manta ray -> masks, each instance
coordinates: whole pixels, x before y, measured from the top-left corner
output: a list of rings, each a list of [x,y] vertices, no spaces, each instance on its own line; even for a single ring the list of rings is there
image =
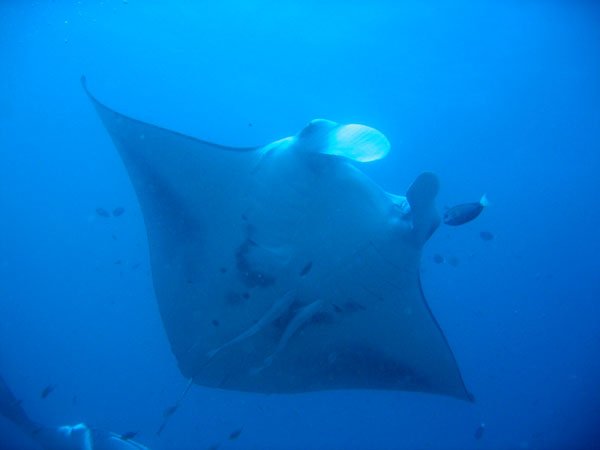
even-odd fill
[[[211,143],[130,118],[101,104],[81,81],[85,90],[119,152],[139,200],[147,233],[153,284],[164,327],[182,374],[196,384],[224,389],[260,393],[293,393],[337,389],[403,390],[446,395],[471,401],[452,351],[424,297],[419,270],[423,246],[441,222],[433,202],[439,190],[439,180],[433,172],[419,175],[403,197],[386,192],[360,169],[361,165],[385,157],[391,145],[382,133],[370,127],[353,124],[342,125],[323,119],[313,120],[297,134],[260,147],[234,148]]]

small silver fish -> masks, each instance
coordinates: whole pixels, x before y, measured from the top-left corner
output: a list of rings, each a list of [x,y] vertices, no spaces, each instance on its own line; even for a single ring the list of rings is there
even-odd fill
[[[445,224],[455,226],[464,224],[475,219],[489,203],[484,193],[479,202],[461,204],[448,209],[445,213],[443,220]]]
[[[231,433],[230,432],[229,439],[232,440],[236,439],[239,437],[243,430],[243,428],[239,428],[241,429],[236,430]]]
[[[55,385],[47,385],[43,390],[40,395],[41,398],[44,399],[51,393],[55,390],[57,386]]]
[[[96,208],[96,213],[101,217],[107,218],[111,216],[110,215],[106,209],[102,208]]]
[[[120,436],[120,438],[122,441],[126,441],[134,438],[138,433],[137,431],[128,431],[130,432],[126,432]]]
[[[495,237],[493,233],[486,231],[481,231],[480,234],[481,239],[485,241],[490,241],[494,239]]]
[[[474,437],[478,440],[482,438],[484,434],[485,427],[485,423],[482,422],[476,429],[474,433]]]

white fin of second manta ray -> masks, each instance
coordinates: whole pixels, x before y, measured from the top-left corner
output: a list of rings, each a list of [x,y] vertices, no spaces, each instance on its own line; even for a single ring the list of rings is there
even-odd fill
[[[323,300],[317,300],[301,308],[295,315],[286,328],[274,352],[266,358],[262,366],[251,370],[251,374],[256,375],[271,364],[275,356],[283,350],[291,338],[302,325],[303,325],[321,309],[323,305]]]
[[[375,129],[367,126],[355,124],[341,125],[335,122],[323,119],[314,119],[295,137],[294,146],[302,151],[340,156],[359,162],[368,162],[380,159],[386,156],[390,148],[390,143],[382,133]]]
[[[223,349],[240,342],[254,335],[282,315],[291,305],[295,298],[295,291],[289,291],[275,302],[271,308],[252,326],[242,333],[233,339],[207,353],[207,357],[211,359],[220,351]]]

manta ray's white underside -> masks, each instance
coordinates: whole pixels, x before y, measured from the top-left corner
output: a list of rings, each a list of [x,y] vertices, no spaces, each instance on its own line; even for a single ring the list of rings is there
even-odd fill
[[[424,173],[413,183],[405,197],[388,194],[356,167],[356,163],[382,158],[390,146],[381,132],[359,125],[342,126],[323,120],[313,121],[296,136],[263,147],[240,149],[219,146],[128,118],[104,106],[90,96],[128,170],[142,208],[148,236],[154,286],[164,325],[182,373],[199,384],[242,391],[291,393],[328,389],[387,389],[421,391],[470,399],[451,351],[423,296],[419,275],[421,248],[440,222],[433,203],[439,185],[435,174]]]

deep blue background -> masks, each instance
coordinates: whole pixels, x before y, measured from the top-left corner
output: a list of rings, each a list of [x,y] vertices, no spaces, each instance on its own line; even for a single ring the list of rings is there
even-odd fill
[[[225,1],[81,1],[4,1],[0,3],[0,371],[32,417],[47,424],[85,423],[118,432],[139,430],[138,440],[156,449],[201,448],[223,441],[222,448],[552,448],[598,446],[600,415],[599,239],[600,143],[600,5],[594,2],[506,1],[497,2]],[[186,385],[167,344],[152,290],[145,232],[135,195],[119,157],[78,82],[83,73],[99,100],[130,116],[225,145],[257,145],[297,133],[313,117],[370,125],[385,133],[393,145],[388,157],[365,168],[386,190],[402,194],[420,171],[437,171],[443,184],[438,207],[476,200],[486,191],[493,205],[476,221],[459,228],[441,227],[424,249],[422,279],[427,298],[454,351],[467,384],[478,400],[474,405],[444,397],[398,392],[344,391],[285,396],[244,394],[194,387],[160,439],[155,436],[162,414]],[[32,445],[0,418],[0,444],[9,449]],[[121,218],[104,219],[95,214],[96,207],[127,209]],[[433,264],[434,253],[459,259],[459,266]],[[483,439],[477,441],[472,434],[482,420],[487,424]],[[44,401],[39,394],[47,384],[59,385]],[[483,229],[497,236],[488,243],[478,237]],[[244,427],[238,440],[228,441],[229,432]]]

